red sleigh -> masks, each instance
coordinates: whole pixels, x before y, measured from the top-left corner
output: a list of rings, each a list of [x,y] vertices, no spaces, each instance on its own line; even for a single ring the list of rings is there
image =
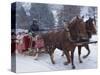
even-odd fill
[[[43,39],[38,37],[34,37],[34,39],[33,41],[33,37],[32,37],[28,35],[24,35],[22,36],[24,37],[19,40],[18,41],[16,44],[16,49],[18,52],[19,53],[23,53],[24,51],[28,51],[29,48],[33,49],[31,48],[38,49],[36,48],[40,49],[44,47],[44,40]],[[22,41],[22,42],[21,43],[21,41]]]

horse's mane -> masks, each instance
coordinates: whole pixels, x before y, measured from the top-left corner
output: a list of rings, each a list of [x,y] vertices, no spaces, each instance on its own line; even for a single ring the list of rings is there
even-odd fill
[[[82,18],[78,16],[76,16],[72,18],[69,23],[72,24],[70,23],[74,23],[78,20],[82,21]]]
[[[76,21],[76,16],[72,18],[69,23],[72,23]]]

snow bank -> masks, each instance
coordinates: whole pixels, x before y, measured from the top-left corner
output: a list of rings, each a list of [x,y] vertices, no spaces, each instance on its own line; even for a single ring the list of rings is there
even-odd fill
[[[63,54],[61,53],[63,52],[57,49],[56,50],[54,56],[55,54],[55,58],[56,64],[52,64],[50,58],[51,57],[47,54],[40,54],[37,60],[33,60],[35,59],[31,56],[26,56],[18,54],[17,53],[16,60],[16,72],[35,72],[48,71],[52,71],[67,70],[72,70],[71,67],[72,67],[71,64],[67,65],[62,64],[66,61],[65,55],[64,57],[60,55]],[[83,61],[83,63],[79,63],[78,58],[78,52],[76,47],[75,53],[74,57],[75,56],[74,60],[76,68],[77,69],[93,69],[97,68],[97,44],[91,44],[89,45],[90,47],[91,52],[90,54],[86,59],[82,59]],[[82,55],[80,56],[86,55],[87,51],[85,48],[82,48]],[[94,35],[91,40],[97,40],[97,36]]]

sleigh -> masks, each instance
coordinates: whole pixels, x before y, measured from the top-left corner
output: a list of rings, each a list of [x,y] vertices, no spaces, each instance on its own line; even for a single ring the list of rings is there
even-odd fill
[[[37,53],[43,53],[43,52],[46,52],[44,50],[40,50],[44,48],[44,42],[43,39],[37,39],[39,38],[37,34],[36,37],[32,37],[32,36],[30,36],[28,33],[27,35],[23,35],[23,37],[21,39],[18,39],[16,40],[16,49],[18,53],[23,54],[23,53],[27,53],[28,55],[32,55],[33,54],[35,56]],[[38,49],[39,49],[39,50]],[[38,51],[37,51],[38,50]]]

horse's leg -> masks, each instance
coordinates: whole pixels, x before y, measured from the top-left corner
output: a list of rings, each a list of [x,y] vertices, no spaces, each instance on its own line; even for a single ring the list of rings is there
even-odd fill
[[[71,57],[72,65],[72,69],[75,69],[74,60],[74,53],[75,49],[76,48],[72,49],[71,53]]]
[[[90,52],[89,45],[88,44],[84,46],[88,51],[87,55],[83,56],[83,58],[85,58],[89,56]]]
[[[52,64],[55,64],[54,57],[54,53],[55,49],[49,49],[52,51],[49,51],[49,53],[51,60]]]
[[[63,51],[63,52],[66,56],[67,60],[68,61],[64,63],[64,65],[68,65],[71,61],[70,57],[71,59],[69,52],[70,51],[65,50],[67,51]]]
[[[81,56],[80,58],[81,54],[81,50],[82,46],[78,46],[78,54],[79,62],[82,63]]]
[[[64,56],[64,50],[62,54],[61,56]]]

